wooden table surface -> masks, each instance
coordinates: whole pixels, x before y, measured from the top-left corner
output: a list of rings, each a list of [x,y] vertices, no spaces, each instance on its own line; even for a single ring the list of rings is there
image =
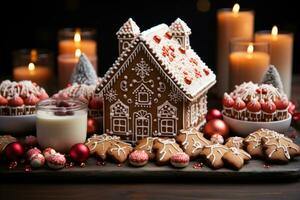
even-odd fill
[[[4,180],[0,178],[0,200],[12,200],[16,199],[43,200],[57,199],[72,200],[109,199],[120,199],[125,200],[129,199],[140,200],[149,199],[153,200],[158,199],[170,199],[174,200],[179,199],[209,199],[213,200],[222,199],[241,199],[245,200],[250,199],[264,199],[268,200],[283,199],[300,199],[300,180],[294,180],[290,182],[286,180],[281,180],[270,182],[234,182],[229,180],[226,182],[207,182],[204,180],[175,180],[171,182],[166,182],[162,180],[157,180],[154,182],[144,182],[135,180],[123,182],[109,182],[100,180],[90,183],[83,183],[79,180],[76,182],[63,182],[60,180],[50,182],[46,182],[42,180],[35,181],[25,180]],[[293,79],[293,98],[300,102],[300,76]]]

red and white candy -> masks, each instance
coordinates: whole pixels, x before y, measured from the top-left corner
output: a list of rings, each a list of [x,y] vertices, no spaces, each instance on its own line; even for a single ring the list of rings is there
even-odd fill
[[[57,153],[50,155],[47,159],[46,157],[47,164],[49,168],[54,169],[59,169],[64,168],[65,164],[66,164],[66,160],[65,156],[59,153]]]
[[[38,148],[34,147],[34,148],[29,149],[26,154],[28,160],[31,160],[32,157],[37,154],[41,154],[41,152]]]
[[[55,154],[57,152],[52,148],[49,147],[47,148],[43,151],[43,154],[47,161],[48,156],[49,158],[50,156]]]
[[[31,167],[35,168],[39,168],[43,166],[44,166],[45,162],[45,158],[42,154],[38,153],[39,154],[35,154],[31,157],[30,162]]]
[[[147,153],[143,150],[136,150],[132,152],[129,156],[129,163],[134,166],[138,167],[146,165],[149,159],[149,157]]]
[[[190,160],[189,156],[185,153],[184,152],[180,152],[175,154],[171,157],[170,161],[172,165],[173,166],[177,168],[183,168],[188,166]]]

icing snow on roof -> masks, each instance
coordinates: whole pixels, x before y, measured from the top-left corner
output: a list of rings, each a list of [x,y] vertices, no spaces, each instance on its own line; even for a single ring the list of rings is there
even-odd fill
[[[165,71],[169,72],[168,74],[170,77],[180,88],[186,95],[193,98],[215,82],[216,76],[192,49],[186,49],[182,48],[178,41],[172,36],[171,32],[172,30],[165,24],[161,24],[141,33],[140,38],[148,44],[153,53],[157,55],[158,59],[162,64]],[[181,20],[177,19],[176,21]]]
[[[140,33],[140,30],[136,23],[131,19],[133,18],[129,18],[123,25],[116,34],[118,35],[125,34],[131,34],[136,35]]]
[[[173,32],[181,34],[179,33],[182,33],[191,34],[191,30],[184,21],[183,21],[179,18],[178,18],[171,24],[170,28]]]

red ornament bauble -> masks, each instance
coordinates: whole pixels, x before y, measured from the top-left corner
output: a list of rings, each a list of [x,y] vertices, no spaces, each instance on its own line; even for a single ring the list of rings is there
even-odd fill
[[[16,161],[21,157],[23,156],[24,152],[24,148],[21,143],[17,142],[13,142],[13,143],[8,144],[5,149],[5,154],[7,158],[11,161]]]
[[[90,152],[89,148],[85,145],[81,143],[80,143],[73,145],[70,150],[70,156],[73,161],[78,162],[84,162],[89,158]]]
[[[292,115],[296,112],[296,105],[291,101],[290,100],[288,108],[288,112]]]
[[[229,133],[229,129],[228,126],[223,120],[219,119],[215,119],[208,121],[204,128],[204,133],[209,139],[212,135],[217,134],[218,134],[224,137],[225,138],[227,137]]]
[[[96,132],[97,130],[97,121],[95,119],[91,118],[89,118],[87,122],[87,132],[88,134],[92,134]]]
[[[220,110],[216,109],[210,109],[207,114],[206,116],[206,120],[209,121],[213,119],[222,119],[222,114]]]

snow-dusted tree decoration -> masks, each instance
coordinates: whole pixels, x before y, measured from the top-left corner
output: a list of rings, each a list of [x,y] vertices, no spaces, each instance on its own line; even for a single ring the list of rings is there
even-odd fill
[[[279,74],[275,66],[273,65],[269,65],[269,67],[265,74],[264,75],[262,81],[263,84],[270,84],[272,85],[279,90],[280,93],[283,93],[283,85]]]
[[[98,77],[97,78],[96,72],[93,66],[87,57],[84,53],[82,53],[76,66],[73,71],[70,81],[72,84],[74,83],[90,85],[96,85]]]

